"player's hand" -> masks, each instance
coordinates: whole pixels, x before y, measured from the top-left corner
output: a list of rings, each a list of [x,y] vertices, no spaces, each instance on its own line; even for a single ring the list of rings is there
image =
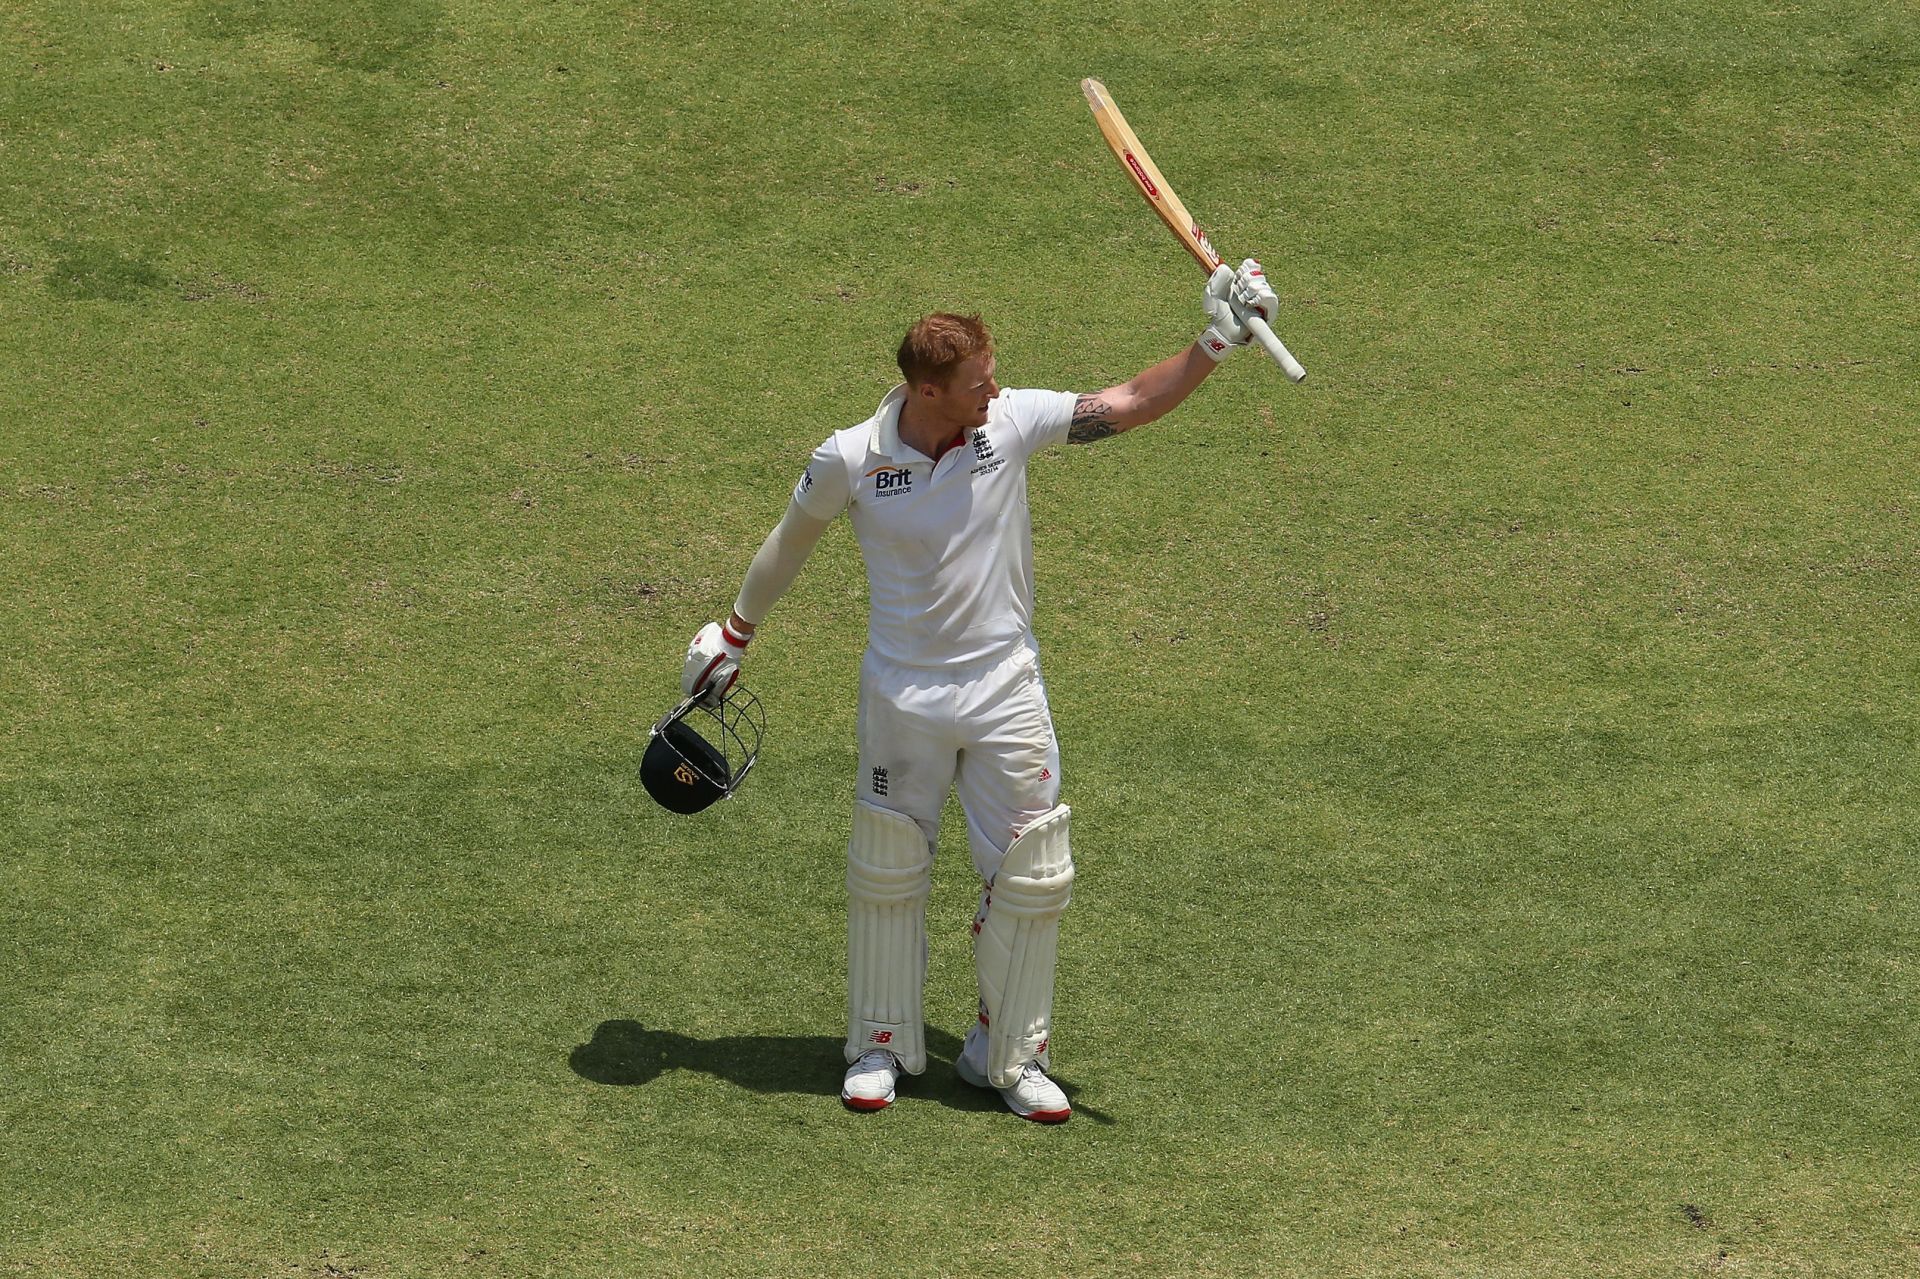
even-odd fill
[[[1223,263],[1215,269],[1207,284],[1203,300],[1203,306],[1210,323],[1198,340],[1200,347],[1216,362],[1223,360],[1234,351],[1248,344],[1251,336],[1242,316],[1235,308],[1234,296],[1239,276]]]
[[[696,635],[690,644],[683,667],[682,690],[685,696],[699,696],[703,704],[717,705],[738,677],[740,663],[750,638],[719,622],[708,622]]]
[[[1243,321],[1249,316],[1256,313],[1270,323],[1277,317],[1279,308],[1278,297],[1268,284],[1260,263],[1249,257],[1243,261],[1233,278],[1231,297],[1236,316]]]

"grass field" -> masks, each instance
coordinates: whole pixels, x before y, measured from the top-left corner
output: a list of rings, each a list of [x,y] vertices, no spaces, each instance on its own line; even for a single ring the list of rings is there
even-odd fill
[[[583,0],[23,0],[0,20],[0,1274],[246,1277],[809,1275],[1905,1276],[1920,1269],[1916,848],[1920,845],[1920,446],[1915,339],[1920,16],[1904,4],[1267,5],[1062,3],[591,4]],[[1007,383],[1094,391],[1176,350],[1200,329],[1198,275],[1114,167],[1076,87],[1101,76],[1223,250],[1267,261],[1307,384],[1243,355],[1162,424],[1032,464],[1040,618],[1081,878],[1065,928],[1056,1063],[1079,1114],[1057,1131],[1021,1123],[950,1076],[974,994],[964,932],[974,901],[957,809],[936,867],[929,1073],[879,1116],[839,1107],[845,843],[865,581],[843,522],[765,629],[747,669],[773,721],[765,756],[740,798],[691,820],[654,809],[635,777],[645,724],[672,701],[686,637],[721,611],[810,448],[872,409],[904,325],[938,306],[985,312]]]

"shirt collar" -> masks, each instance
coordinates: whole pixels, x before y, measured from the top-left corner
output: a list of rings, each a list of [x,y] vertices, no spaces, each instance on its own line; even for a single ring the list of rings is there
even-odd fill
[[[901,440],[899,430],[901,411],[907,397],[907,385],[903,382],[890,390],[881,402],[872,420],[870,444],[873,451],[897,462],[926,459]]]

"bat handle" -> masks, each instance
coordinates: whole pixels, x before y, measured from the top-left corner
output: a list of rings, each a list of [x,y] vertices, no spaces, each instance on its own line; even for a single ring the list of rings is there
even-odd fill
[[[1305,379],[1306,371],[1260,315],[1247,316],[1246,324],[1255,337],[1271,357],[1283,370],[1290,381],[1297,384]]]

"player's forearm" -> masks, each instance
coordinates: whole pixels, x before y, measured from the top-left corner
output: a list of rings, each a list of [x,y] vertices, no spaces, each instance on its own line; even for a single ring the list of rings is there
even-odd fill
[[[780,598],[792,585],[830,521],[820,520],[806,513],[796,502],[791,504],[782,519],[765,540],[748,568],[730,620],[735,629],[750,637]]]
[[[1134,405],[1128,425],[1141,425],[1157,420],[1177,406],[1213,372],[1218,365],[1196,344],[1140,373],[1122,388],[1123,399],[1130,399]]]
[[[1177,406],[1213,371],[1215,363],[1198,343],[1144,371],[1128,382],[1097,393],[1080,396],[1075,405],[1067,437],[1070,442],[1084,444],[1105,439],[1160,418]]]

